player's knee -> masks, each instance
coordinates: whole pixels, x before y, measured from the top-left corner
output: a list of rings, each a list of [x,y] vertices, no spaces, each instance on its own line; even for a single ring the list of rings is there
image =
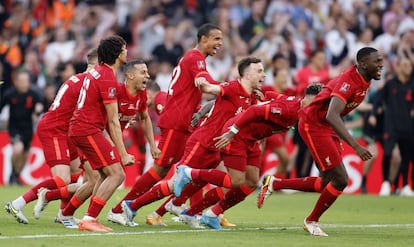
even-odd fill
[[[259,183],[259,179],[248,179],[247,181],[246,179],[246,184],[249,188],[254,189],[256,189],[258,187]]]
[[[244,177],[236,176],[237,177],[232,177],[231,179],[232,183],[232,187],[234,188],[238,188],[246,182]]]

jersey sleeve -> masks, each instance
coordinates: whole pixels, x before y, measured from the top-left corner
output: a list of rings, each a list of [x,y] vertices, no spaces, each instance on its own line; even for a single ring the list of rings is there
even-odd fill
[[[257,105],[249,107],[245,112],[243,112],[241,116],[236,120],[234,124],[238,129],[242,129],[250,123],[254,121],[256,121],[260,119],[265,119],[267,114],[265,113],[270,111],[269,110],[269,104],[264,104],[266,105]]]
[[[100,91],[100,94],[103,100],[104,105],[105,104],[108,104],[113,103],[117,101],[117,84],[110,80],[103,80],[98,83]]]
[[[333,90],[331,94],[331,96],[336,96],[339,98],[346,104],[349,98],[351,98],[355,90],[355,87],[353,83],[349,81],[338,81]]]

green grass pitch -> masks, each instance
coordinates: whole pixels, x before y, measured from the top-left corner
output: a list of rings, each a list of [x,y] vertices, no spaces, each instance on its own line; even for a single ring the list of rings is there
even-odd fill
[[[34,219],[32,212],[34,203],[29,204],[25,209],[25,214],[29,221],[28,225],[18,224],[16,220],[1,209],[0,214],[0,246],[28,246],[32,247],[39,246],[109,246],[113,247],[122,246],[160,246],[164,247],[173,246],[239,246],[257,247],[290,246],[373,246],[377,247],[386,246],[414,246],[414,198],[407,198],[395,196],[384,197],[365,195],[343,195],[336,202],[322,217],[320,221],[321,228],[328,233],[330,237],[312,237],[302,229],[303,218],[311,211],[318,196],[316,193],[274,194],[265,203],[262,209],[257,209],[256,204],[257,192],[253,194],[240,204],[226,212],[226,217],[238,226],[234,228],[227,228],[221,232],[207,229],[192,229],[182,223],[172,221],[172,215],[165,215],[164,219],[168,226],[164,228],[145,225],[145,216],[159,206],[161,201],[148,205],[139,211],[135,221],[141,225],[134,228],[126,227],[107,222],[105,218],[108,210],[126,194],[127,190],[117,190],[100,215],[99,220],[114,230],[109,233],[94,233],[65,228],[53,222],[54,217],[57,213],[59,202],[51,202],[39,220]],[[29,187],[0,187],[0,206],[4,208],[4,204],[26,191]],[[86,209],[88,202],[77,211],[76,216],[81,218]]]

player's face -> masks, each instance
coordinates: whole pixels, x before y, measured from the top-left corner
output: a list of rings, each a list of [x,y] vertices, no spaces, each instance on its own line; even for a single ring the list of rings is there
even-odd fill
[[[365,59],[367,60],[363,62],[363,64],[364,68],[369,76],[374,79],[379,80],[381,79],[381,73],[383,66],[383,58],[379,52],[373,52],[375,53],[370,53],[372,54]]]
[[[124,64],[127,62],[127,50],[125,45],[122,50],[122,51],[119,56],[119,59],[123,65]]]
[[[265,77],[265,72],[262,63],[252,63],[247,73],[248,79],[249,79],[251,83],[252,89],[259,89],[260,91],[263,81],[264,83]]]
[[[142,91],[145,89],[146,83],[150,78],[146,64],[137,64],[133,66],[135,67],[135,69],[133,73],[134,73],[134,80],[135,90],[138,91]]]
[[[204,37],[203,38],[207,39],[205,40],[206,44],[205,49],[205,53],[212,56],[212,55],[216,54],[218,49],[222,46],[223,40],[222,33],[220,30],[216,29],[210,31],[208,36]]]

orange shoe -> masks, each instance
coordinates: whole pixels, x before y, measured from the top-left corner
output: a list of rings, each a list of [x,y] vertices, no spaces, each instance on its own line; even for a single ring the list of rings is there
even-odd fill
[[[78,226],[79,228],[79,230],[95,232],[108,232],[112,230],[111,228],[107,227],[106,227],[101,224],[96,220],[81,220]]]
[[[158,216],[154,217],[154,216],[150,214],[151,215],[147,215],[146,220],[146,224],[156,226],[162,227],[166,227],[167,226],[163,221],[161,216]]]
[[[231,223],[227,220],[228,219],[223,216],[225,215],[221,215],[220,217],[219,215],[220,221],[220,225],[224,227],[234,227],[237,225],[232,223]]]

